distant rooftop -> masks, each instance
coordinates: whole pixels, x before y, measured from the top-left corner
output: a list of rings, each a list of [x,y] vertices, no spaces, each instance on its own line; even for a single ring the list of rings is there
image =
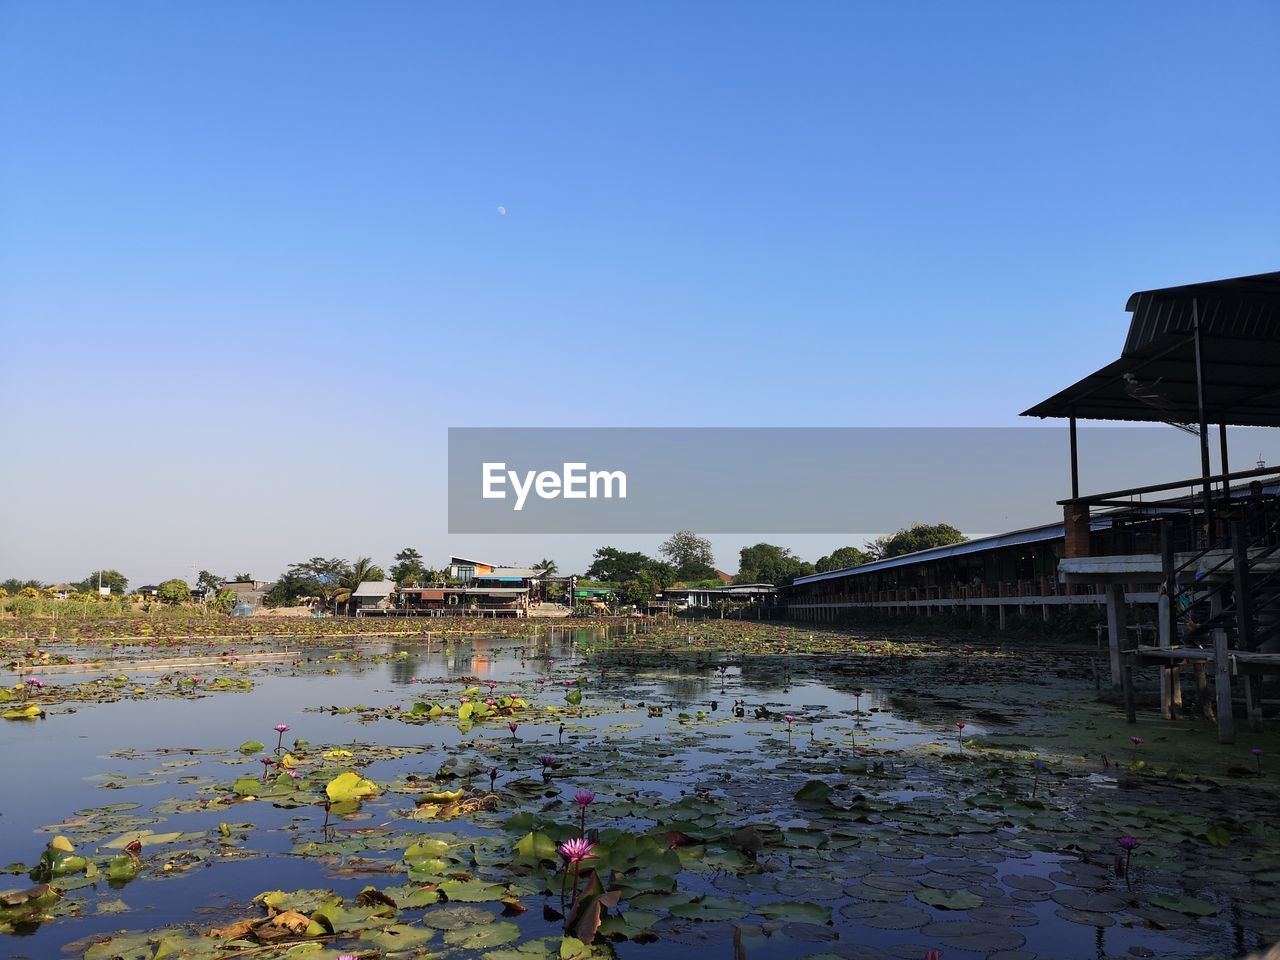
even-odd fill
[[[371,597],[384,598],[390,596],[396,589],[395,581],[384,580],[382,581],[362,581],[351,595],[355,597]]]

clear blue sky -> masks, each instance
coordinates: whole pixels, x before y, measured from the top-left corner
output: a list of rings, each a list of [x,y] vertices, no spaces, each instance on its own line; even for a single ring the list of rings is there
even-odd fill
[[[446,425],[995,425],[1118,354],[1132,289],[1277,269],[1280,214],[1280,6],[1273,3],[453,3],[0,3],[0,309],[7,456],[0,478],[0,574],[63,579],[109,563],[139,582],[203,567],[273,576],[290,560],[319,553],[386,558],[407,542],[434,558],[454,551],[582,565],[590,545],[445,537],[442,447]]]

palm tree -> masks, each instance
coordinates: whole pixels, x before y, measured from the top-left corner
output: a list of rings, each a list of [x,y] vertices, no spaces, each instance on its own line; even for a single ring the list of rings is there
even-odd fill
[[[543,576],[550,576],[558,573],[558,567],[555,561],[551,559],[543,559],[534,564],[534,569],[540,571]]]
[[[338,589],[335,593],[333,600],[336,609],[337,603],[349,604],[352,595],[362,582],[371,581],[381,581],[386,579],[385,572],[368,557],[360,557],[350,565],[346,571],[338,578]]]

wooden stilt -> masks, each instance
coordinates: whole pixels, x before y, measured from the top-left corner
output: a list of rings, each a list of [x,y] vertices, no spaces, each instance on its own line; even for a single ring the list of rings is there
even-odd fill
[[[1136,714],[1133,669],[1133,658],[1127,654],[1122,657],[1121,671],[1122,675],[1123,697],[1127,723],[1136,723]]]
[[[1171,646],[1170,628],[1171,620],[1169,608],[1173,600],[1166,594],[1162,594],[1158,600],[1157,622],[1159,626],[1158,635],[1158,646],[1166,648]],[[1161,667],[1160,674],[1161,715],[1165,719],[1174,719],[1172,702],[1173,676],[1173,667]]]
[[[1207,667],[1205,661],[1196,661],[1194,667],[1196,679],[1198,697],[1200,704],[1203,718],[1208,721],[1214,721],[1216,717],[1213,702],[1208,693]]]
[[[1263,729],[1263,721],[1259,677],[1249,673],[1244,673],[1240,678],[1244,689],[1246,709],[1246,715],[1249,728],[1252,732],[1260,733]]]
[[[1228,635],[1226,629],[1218,628],[1212,631],[1214,646],[1215,688],[1217,712],[1218,743],[1234,743],[1235,736],[1232,707],[1231,668]]]

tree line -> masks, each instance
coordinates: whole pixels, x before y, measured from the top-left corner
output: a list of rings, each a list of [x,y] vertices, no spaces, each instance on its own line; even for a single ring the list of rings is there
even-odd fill
[[[624,600],[638,604],[679,582],[692,587],[723,585],[710,541],[688,530],[674,533],[658,547],[657,557],[604,545],[595,551],[584,579],[616,588]],[[348,603],[361,582],[391,580],[401,587],[452,582],[447,570],[429,568],[418,550],[408,546],[397,553],[387,571],[366,556],[354,559],[314,557],[291,565],[276,579],[263,598],[268,607],[291,606],[312,597],[334,612]],[[844,546],[810,564],[787,547],[764,542],[741,548],[734,583],[788,584],[800,577],[847,568],[963,541],[966,537],[952,524],[916,524],[866,542],[861,547]],[[196,592],[209,607],[229,613],[237,599],[226,583],[253,581],[251,573],[237,573],[228,579],[203,569],[196,580]],[[110,588],[113,597],[128,596],[129,579],[117,570],[95,570],[72,586],[76,595],[86,600],[99,597],[99,585]],[[184,579],[174,578],[136,589],[133,596],[172,605],[191,601],[194,594]],[[51,586],[40,581],[11,578],[0,583],[0,597],[41,597]],[[556,561],[544,558],[531,566],[547,577],[559,573]]]

